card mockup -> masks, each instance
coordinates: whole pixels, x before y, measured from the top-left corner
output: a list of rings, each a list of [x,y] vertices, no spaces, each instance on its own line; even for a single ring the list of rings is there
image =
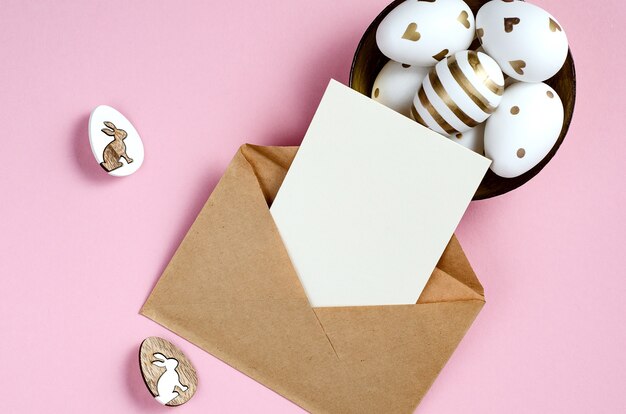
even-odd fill
[[[415,304],[489,166],[491,161],[438,134],[335,81],[331,80],[301,145],[270,210],[311,306],[316,307]]]

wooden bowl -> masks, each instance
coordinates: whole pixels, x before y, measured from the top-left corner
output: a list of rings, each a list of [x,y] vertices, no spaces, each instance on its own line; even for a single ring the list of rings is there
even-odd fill
[[[474,196],[474,200],[486,199],[506,193],[526,183],[542,170],[556,153],[564,140],[572,118],[574,108],[576,91],[576,79],[574,62],[570,51],[562,68],[555,76],[545,82],[556,90],[564,105],[564,117],[563,126],[559,138],[547,156],[537,165],[523,175],[513,178],[503,178],[496,175],[490,169],[486,174]],[[396,0],[385,8],[368,27],[358,45],[352,64],[349,83],[350,87],[367,96],[371,96],[372,87],[378,73],[389,59],[381,53],[376,44],[376,31],[379,24],[385,16],[403,0]],[[475,14],[481,6],[487,2],[486,0],[465,0]]]

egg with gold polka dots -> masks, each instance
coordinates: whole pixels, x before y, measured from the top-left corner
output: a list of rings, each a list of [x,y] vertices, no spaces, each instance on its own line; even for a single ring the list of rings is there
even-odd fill
[[[446,57],[458,51],[468,49],[475,35],[475,22],[473,13],[467,4],[461,0],[406,0],[390,11],[380,23],[376,32],[376,40],[379,50],[390,59],[403,63],[419,66],[432,66]]]
[[[527,82],[539,82],[549,79],[559,71],[567,58],[568,50],[568,40],[561,24],[549,13],[541,8],[525,1],[509,0],[492,0],[481,7],[476,16],[476,32],[485,51],[498,62],[504,73],[515,79]]]
[[[486,54],[474,51],[461,51],[438,63],[429,73],[423,81],[421,87],[415,96],[411,110],[411,117],[416,121],[443,135],[454,135],[470,130],[486,120],[500,104],[504,87],[504,77],[497,63]]]
[[[486,122],[484,137],[485,157],[492,159],[491,170],[500,177],[511,178],[524,174],[538,164],[546,157],[558,140],[563,125],[564,113],[562,101],[554,89],[543,83],[530,83],[520,82],[512,85],[505,90],[499,107]]]
[[[421,85],[424,78],[428,73],[431,68],[427,68],[405,64],[393,61],[389,61],[380,71],[373,85],[371,98],[376,101],[408,117],[410,116],[411,107],[415,94]]]

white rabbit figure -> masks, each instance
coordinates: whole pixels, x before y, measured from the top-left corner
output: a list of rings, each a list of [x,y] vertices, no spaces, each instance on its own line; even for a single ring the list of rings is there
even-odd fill
[[[180,394],[174,389],[178,386],[183,392],[187,390],[187,386],[181,384],[178,372],[176,370],[179,363],[177,359],[165,357],[162,353],[154,353],[154,357],[158,359],[151,364],[161,367],[165,367],[166,371],[162,373],[157,382],[157,390],[158,394],[155,398],[157,401],[164,405],[176,398]]]

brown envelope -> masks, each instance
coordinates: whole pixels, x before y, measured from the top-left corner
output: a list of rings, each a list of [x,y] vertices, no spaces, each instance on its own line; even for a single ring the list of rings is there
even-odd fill
[[[240,149],[194,223],[141,310],[142,314],[169,329],[309,411],[319,413],[411,413],[430,387],[484,304],[484,292],[455,237],[450,242],[416,305],[327,308],[311,308],[268,209],[297,151],[297,147],[267,147],[244,145]]]

